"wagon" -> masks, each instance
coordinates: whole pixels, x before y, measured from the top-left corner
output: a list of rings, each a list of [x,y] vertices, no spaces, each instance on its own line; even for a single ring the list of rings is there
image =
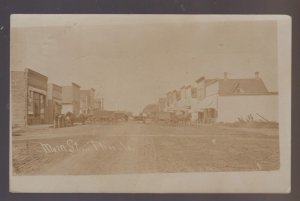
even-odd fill
[[[94,119],[95,117],[96,122],[115,122],[117,119],[116,114],[112,111],[98,111],[100,112],[96,112],[94,115]]]
[[[174,113],[170,112],[158,112],[156,115],[156,122],[160,124],[169,124],[173,123],[176,117]]]

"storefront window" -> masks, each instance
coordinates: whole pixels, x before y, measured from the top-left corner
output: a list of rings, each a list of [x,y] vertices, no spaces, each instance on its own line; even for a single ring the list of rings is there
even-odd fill
[[[45,100],[46,96],[37,92],[33,91],[29,91],[28,104],[28,115],[29,124],[39,123],[43,123],[45,110]]]
[[[33,91],[29,91],[28,104],[28,113],[29,115],[33,115],[34,112],[32,111],[34,110],[33,107]]]

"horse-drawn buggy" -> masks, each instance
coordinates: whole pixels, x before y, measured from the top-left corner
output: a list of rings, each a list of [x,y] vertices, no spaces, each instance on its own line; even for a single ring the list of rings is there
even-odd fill
[[[164,125],[168,125],[172,124],[175,118],[175,114],[172,112],[158,112],[156,115],[155,122],[156,120],[156,123]]]
[[[60,128],[65,127],[72,126],[76,123],[86,124],[85,123],[87,119],[87,116],[83,114],[76,115],[70,112],[65,113],[67,114],[57,114],[55,115],[54,124],[54,128]]]
[[[178,126],[183,125],[190,125],[191,123],[191,114],[190,114],[186,112],[158,112],[155,119],[156,123],[164,125]]]
[[[124,122],[128,121],[128,115],[122,112],[112,111],[103,111],[105,110],[94,113],[94,115],[93,115],[96,122],[103,123],[110,123],[121,122],[119,121]]]

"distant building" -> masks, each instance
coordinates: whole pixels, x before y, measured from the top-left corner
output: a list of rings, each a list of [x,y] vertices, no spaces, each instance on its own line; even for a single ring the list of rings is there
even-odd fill
[[[25,126],[35,124],[41,124],[45,123],[46,100],[47,92],[47,87],[48,77],[30,69],[27,68],[23,71],[11,71],[11,105],[12,113],[11,111],[12,119],[12,126],[15,127]]]
[[[80,112],[87,115],[89,114],[93,114],[93,112],[95,108],[96,104],[95,97],[95,89],[91,88],[93,89],[85,90],[80,90]]]
[[[71,86],[63,86],[62,89],[62,113],[65,114],[69,112],[74,113],[72,114],[79,115],[80,113],[80,87],[78,84],[74,83],[73,82]]]
[[[176,90],[175,90],[168,92],[167,97],[167,106],[168,104],[167,111],[169,112],[173,112],[177,110],[177,105],[178,99],[179,101],[181,97],[180,96],[180,92]]]
[[[191,107],[192,97],[192,86],[190,85],[185,86],[181,87],[180,92],[180,98],[177,103],[177,112],[179,112],[184,113],[189,111]]]
[[[159,108],[158,104],[148,104],[148,105],[144,107],[142,114],[147,116],[150,117],[155,117],[156,113],[159,112]]]
[[[46,117],[48,123],[53,123],[56,115],[61,114],[62,110],[62,87],[51,83],[52,84],[48,84],[47,97],[47,103],[48,103],[46,115],[47,119]]]
[[[185,109],[185,101],[186,95],[185,86],[182,86],[178,91],[177,89],[176,98],[176,103],[177,101],[176,109],[177,111],[181,111]]]
[[[98,112],[102,110],[104,110],[104,99],[102,98],[95,98],[94,107],[94,112]]]
[[[172,92],[168,92],[166,96],[166,110],[169,111],[170,111],[173,105],[173,99]]]
[[[158,108],[159,112],[165,112],[167,108],[167,98],[160,98],[158,102]]]

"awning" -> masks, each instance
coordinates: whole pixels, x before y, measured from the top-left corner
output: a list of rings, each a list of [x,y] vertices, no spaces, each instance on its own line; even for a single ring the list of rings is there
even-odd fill
[[[217,100],[218,96],[216,95],[212,95],[214,96],[210,96],[206,97],[203,99],[199,101],[194,105],[192,107],[192,111],[198,111],[200,112],[207,108],[217,108]]]

